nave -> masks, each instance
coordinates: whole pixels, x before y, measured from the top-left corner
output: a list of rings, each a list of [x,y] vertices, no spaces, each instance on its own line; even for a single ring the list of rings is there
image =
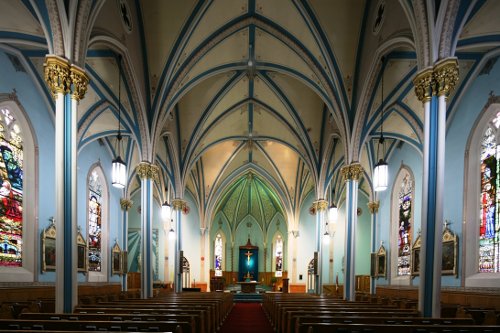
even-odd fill
[[[335,294],[318,296],[311,294],[272,292],[262,293],[260,301],[237,301],[232,292],[213,292],[209,293],[189,292],[177,293],[158,291],[155,297],[148,299],[138,298],[138,294],[126,293],[102,295],[93,299],[88,298],[76,307],[73,313],[54,313],[54,305],[42,307],[42,300],[37,306],[17,303],[12,303],[12,310],[16,309],[11,318],[7,320],[5,311],[0,320],[0,332],[86,332],[93,331],[122,332],[234,333],[334,333],[338,332],[351,333],[371,332],[394,333],[500,333],[500,312],[490,308],[485,308],[447,304],[443,304],[441,316],[436,318],[425,318],[416,308],[416,301],[396,297],[390,298],[360,293],[356,301],[346,301]]]

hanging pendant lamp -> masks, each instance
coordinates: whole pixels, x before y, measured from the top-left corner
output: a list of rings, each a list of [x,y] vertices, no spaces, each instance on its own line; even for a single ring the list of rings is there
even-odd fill
[[[385,141],[383,133],[384,109],[384,100],[383,96],[384,82],[384,74],[382,71],[381,92],[381,126],[380,137],[378,141],[377,150],[377,162],[374,169],[373,178],[373,185],[375,191],[383,191],[387,189],[388,185],[388,165],[385,159],[386,150],[385,149]],[[384,65],[384,57],[382,57],[382,69]]]
[[[127,179],[127,172],[125,163],[121,157],[122,150],[122,146],[121,123],[121,77],[120,73],[121,59],[121,55],[119,55],[119,61],[118,66],[119,78],[118,82],[119,86],[118,98],[119,96],[118,105],[118,133],[116,139],[116,150],[117,154],[116,158],[112,162],[112,185],[117,188],[121,189],[125,188]]]

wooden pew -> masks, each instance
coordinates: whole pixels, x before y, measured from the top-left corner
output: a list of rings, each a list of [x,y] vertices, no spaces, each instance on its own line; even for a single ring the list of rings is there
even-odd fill
[[[174,321],[105,321],[63,320],[39,320],[18,319],[14,320],[0,320],[0,329],[15,331],[22,329],[29,330],[38,330],[55,331],[59,330],[74,331],[97,331],[101,330],[114,331],[123,331],[127,332],[131,331],[162,332],[173,332],[182,333],[191,332],[192,328],[190,322]]]
[[[446,325],[458,327],[469,325],[474,325],[473,320],[464,318],[457,319],[441,318],[408,317],[393,317],[385,316],[379,312],[377,316],[361,316],[325,315],[300,315],[294,318],[293,333],[307,333],[308,326],[303,323],[333,323],[356,324],[362,324],[368,327],[374,324],[408,325]]]
[[[190,333],[205,333],[205,327],[202,327],[198,316],[191,314],[182,314],[184,313],[155,315],[145,314],[119,314],[121,315],[106,313],[105,314],[99,313],[86,314],[78,313],[69,314],[67,313],[56,313],[52,314],[38,313],[23,313],[18,317],[23,320],[25,319],[45,321],[48,320],[63,320],[86,321],[145,321],[149,322],[156,321],[178,321],[190,323],[191,329]],[[185,331],[184,333],[189,333]]]
[[[299,332],[314,333],[399,333],[500,333],[500,326],[470,325],[459,325],[455,326],[449,325],[438,325],[429,324],[421,325],[399,324],[372,324],[368,325],[360,324],[332,323],[311,323],[303,322],[299,328]]]
[[[84,307],[77,307],[74,311],[75,314],[107,314],[119,316],[130,314],[133,315],[148,315],[181,314],[185,313],[194,315],[199,321],[199,325],[203,328],[199,332],[215,332],[215,327],[212,323],[205,309],[185,308],[136,308],[124,307],[120,308],[116,307],[99,307],[97,305],[94,307],[90,306]]]

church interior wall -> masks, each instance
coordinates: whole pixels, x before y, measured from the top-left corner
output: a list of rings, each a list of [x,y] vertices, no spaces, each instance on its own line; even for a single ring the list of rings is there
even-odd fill
[[[309,209],[315,199],[313,190],[304,199],[300,212],[298,225],[299,235],[297,238],[297,271],[295,276],[297,283],[301,283],[306,284],[307,280],[307,269],[309,262],[313,259],[315,250],[315,234],[316,216],[309,214]],[[302,280],[300,280],[300,275],[302,275]]]
[[[370,275],[370,261],[371,223],[371,215],[367,205],[368,201],[366,197],[360,193],[358,196],[358,213],[356,229],[356,238],[355,267],[355,275]]]
[[[200,281],[201,272],[200,269],[200,263],[201,251],[200,246],[201,242],[200,221],[199,215],[193,199],[190,194],[186,191],[184,198],[190,208],[189,214],[181,214],[182,228],[182,249],[186,258],[190,264],[190,280],[192,284],[195,281]]]
[[[404,144],[394,150],[389,163],[389,184],[388,189],[382,192],[378,192],[378,199],[380,203],[379,212],[377,218],[377,238],[375,250],[378,250],[382,242],[387,251],[388,264],[387,267],[387,278],[377,278],[377,284],[385,285],[390,284],[418,284],[418,276],[413,279],[407,277],[392,279],[390,278],[391,274],[396,268],[397,263],[391,261],[391,251],[398,251],[391,246],[395,242],[391,239],[393,214],[392,205],[397,204],[392,202],[393,189],[398,190],[399,185],[394,183],[397,176],[400,170],[403,165],[410,170],[414,178],[413,208],[411,212],[413,215],[412,238],[412,243],[416,238],[421,227],[421,206],[422,184],[422,156],[420,152],[415,149],[415,147],[409,144]]]

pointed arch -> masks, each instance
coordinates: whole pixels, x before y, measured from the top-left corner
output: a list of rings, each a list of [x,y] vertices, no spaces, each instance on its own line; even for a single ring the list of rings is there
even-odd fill
[[[36,246],[37,242],[35,238],[37,228],[38,194],[38,146],[33,128],[25,111],[14,93],[10,94],[0,94],[0,122],[1,126],[0,141],[0,158],[4,165],[8,158],[8,163],[14,165],[13,169],[0,168],[2,180],[0,195],[3,212],[0,216],[0,227],[2,231],[2,241],[1,246],[8,249],[8,258],[4,256],[0,259],[2,269],[0,275],[0,282],[33,282],[35,273],[37,251]]]
[[[90,168],[87,177],[87,229],[88,251],[88,278],[89,282],[102,282],[108,280],[108,254],[109,216],[109,196],[108,183],[102,168],[100,162],[96,162]]]
[[[411,169],[407,166],[402,164],[395,178],[391,194],[391,261],[392,265],[391,274],[391,284],[409,284],[411,280],[411,248],[413,236],[414,222],[413,224],[414,194],[415,179]]]

